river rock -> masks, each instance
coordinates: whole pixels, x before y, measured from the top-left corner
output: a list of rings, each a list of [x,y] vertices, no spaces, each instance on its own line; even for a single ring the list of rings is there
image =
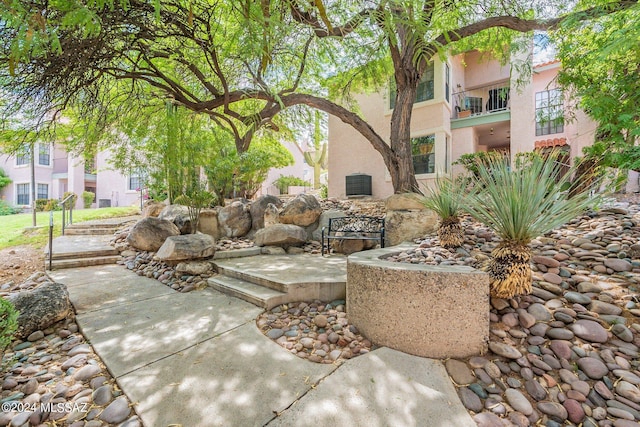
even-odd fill
[[[606,330],[598,323],[594,321],[584,319],[580,319],[572,324],[568,326],[575,335],[583,339],[591,342],[600,343],[605,343],[608,339],[608,334]]]

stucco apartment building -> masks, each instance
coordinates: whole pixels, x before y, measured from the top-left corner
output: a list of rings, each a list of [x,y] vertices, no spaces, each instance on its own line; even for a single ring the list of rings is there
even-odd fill
[[[116,171],[110,170],[107,161],[109,155],[108,151],[100,152],[93,162],[87,163],[81,158],[71,155],[60,145],[40,142],[35,145],[35,167],[36,199],[61,199],[64,193],[68,191],[74,192],[79,196],[77,201],[76,208],[83,208],[83,202],[81,196],[84,191],[89,191],[95,193],[95,206],[103,207],[112,206],[129,206],[139,201],[140,192],[136,191],[141,187],[140,177],[135,175],[125,176]],[[30,156],[27,152],[16,156],[0,155],[0,166],[13,181],[1,191],[0,197],[10,205],[27,207],[31,206],[31,173]]]
[[[479,52],[473,51],[451,57],[444,61],[436,58],[420,83],[411,123],[413,162],[419,184],[425,185],[439,174],[462,171],[461,166],[451,166],[461,155],[480,151],[501,150],[509,152],[513,158],[516,154],[546,147],[559,146],[566,151],[568,161],[581,154],[582,148],[593,143],[596,124],[581,111],[574,111],[570,121],[565,97],[554,81],[561,66],[558,60],[534,65],[532,73],[518,75],[515,67],[484,58]],[[383,198],[393,194],[391,179],[380,154],[358,133],[335,117],[329,117],[329,196],[342,198],[352,195],[361,189],[351,184],[370,180],[370,196]],[[357,99],[364,117],[378,133],[388,140],[394,97],[387,89],[378,93],[357,95]]]
[[[140,201],[140,189],[144,187],[143,177],[136,174],[126,175],[114,170],[108,161],[111,155],[108,150],[101,151],[90,164],[83,159],[72,155],[61,146],[56,144],[38,143],[35,147],[35,165],[36,199],[61,199],[66,191],[71,191],[79,196],[75,208],[83,208],[81,196],[84,191],[96,193],[94,207],[109,207],[139,205]],[[0,192],[0,198],[12,206],[21,206],[27,208],[31,206],[31,175],[30,156],[26,153],[18,156],[0,155],[0,166],[13,181]],[[272,183],[279,177],[292,175],[308,181],[313,181],[313,169],[304,162],[303,149],[293,142],[283,142],[284,147],[291,152],[294,159],[293,165],[270,171],[258,194],[279,194],[278,190]],[[296,187],[295,194],[312,188]]]

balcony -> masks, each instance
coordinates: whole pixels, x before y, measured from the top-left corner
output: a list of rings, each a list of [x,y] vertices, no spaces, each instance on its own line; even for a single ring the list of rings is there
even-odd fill
[[[457,92],[452,94],[453,105],[452,120],[465,119],[472,117],[486,116],[510,111],[510,93],[509,80],[498,83]]]

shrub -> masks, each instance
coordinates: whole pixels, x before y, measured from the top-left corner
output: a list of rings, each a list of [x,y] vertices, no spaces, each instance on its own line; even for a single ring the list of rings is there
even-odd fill
[[[21,212],[21,210],[10,206],[3,200],[0,200],[0,216],[2,216],[16,214]]]
[[[95,193],[88,191],[84,191],[82,194],[83,201],[84,207],[85,209],[90,208],[95,199]]]
[[[1,362],[4,351],[10,344],[14,334],[17,329],[18,323],[17,325],[18,312],[10,301],[0,297],[0,360]]]
[[[41,212],[46,211],[44,212],[52,211],[61,210],[61,208],[57,199],[36,199],[36,210],[37,212]]]
[[[0,190],[2,189],[12,182],[12,181],[8,176],[4,170],[0,168]]]
[[[73,196],[72,198],[68,200],[65,204],[65,208],[68,209],[75,207],[78,196],[75,193],[71,192],[65,192],[62,199],[66,199],[69,195]]]
[[[447,177],[438,177],[433,187],[426,187],[424,191],[425,195],[421,199],[421,203],[427,208],[435,212],[440,217],[440,223],[438,229],[438,235],[442,246],[449,249],[459,247],[464,243],[464,231],[460,222],[459,216],[462,211],[462,200],[465,194],[466,186],[462,180],[453,180]]]
[[[311,186],[310,182],[294,176],[281,176],[272,183],[277,187],[281,194],[288,194],[288,186]]]
[[[328,197],[328,187],[326,184],[322,184],[320,187],[319,194],[321,199],[327,199]]]

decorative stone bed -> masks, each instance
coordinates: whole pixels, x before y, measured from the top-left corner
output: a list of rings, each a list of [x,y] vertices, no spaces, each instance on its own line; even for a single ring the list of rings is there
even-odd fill
[[[411,264],[385,261],[385,258],[414,246],[406,244],[388,248],[359,252],[348,257],[347,268],[347,310],[350,321],[359,331],[376,345],[385,346],[418,356],[433,358],[464,358],[486,352],[489,335],[489,321],[490,307],[488,274],[467,266],[438,266]]]

